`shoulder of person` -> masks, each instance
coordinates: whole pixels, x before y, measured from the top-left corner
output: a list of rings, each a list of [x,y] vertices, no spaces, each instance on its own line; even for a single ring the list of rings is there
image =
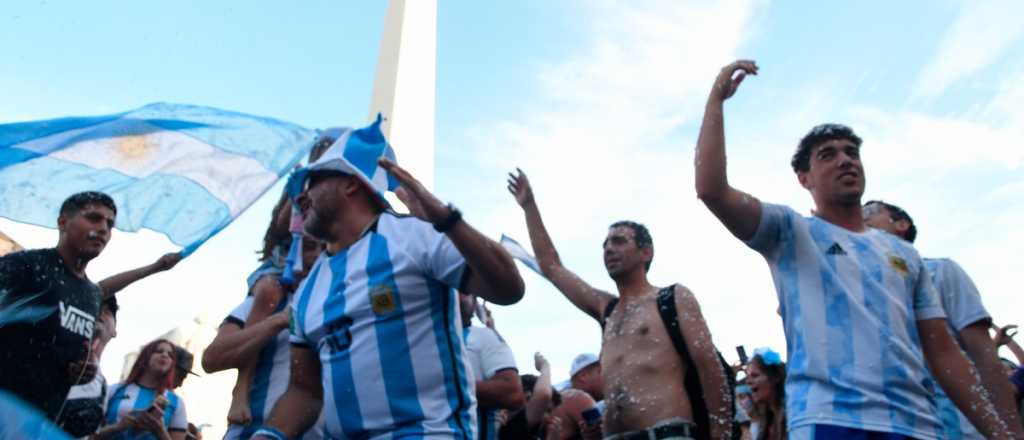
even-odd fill
[[[671,286],[674,297],[676,304],[682,304],[686,302],[691,299],[695,301],[696,298],[692,290],[680,283],[676,283]]]
[[[41,249],[23,250],[6,254],[0,257],[0,264],[21,265],[38,264],[55,258],[59,258],[59,254],[57,253],[55,248],[45,248]]]

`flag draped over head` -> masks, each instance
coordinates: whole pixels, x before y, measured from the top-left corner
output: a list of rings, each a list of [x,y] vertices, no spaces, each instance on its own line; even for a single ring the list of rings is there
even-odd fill
[[[310,172],[324,170],[332,170],[356,176],[368,186],[385,205],[390,205],[383,196],[386,192],[396,190],[400,185],[397,179],[377,164],[381,157],[396,161],[395,153],[381,131],[382,117],[379,113],[376,120],[370,125],[361,129],[341,128],[335,131],[336,140],[324,153],[321,157],[307,166],[296,171],[292,174],[286,187],[290,197],[297,197],[301,192]]]
[[[173,242],[184,247],[183,254],[187,255],[230,223],[297,163],[312,145],[316,132],[288,122],[206,107],[163,103],[156,103],[128,112],[96,117],[76,117],[0,125],[0,216],[16,221],[50,227],[55,227],[60,205],[68,195],[87,190],[103,191],[113,198],[118,208],[116,228],[132,232],[145,228],[163,233]]]
[[[307,166],[293,172],[286,185],[286,191],[293,204],[293,217],[292,222],[293,242],[288,255],[286,268],[281,281],[290,286],[294,281],[294,272],[302,268],[301,257],[301,229],[296,233],[295,225],[298,208],[295,201],[302,192],[311,172],[329,170],[356,176],[370,189],[384,206],[391,206],[384,196],[387,191],[393,191],[399,187],[399,182],[383,168],[379,166],[378,160],[383,157],[395,161],[395,153],[381,131],[382,117],[379,113],[376,119],[371,125],[360,129],[342,128],[328,129],[321,133],[321,137],[329,137],[335,140],[321,156]]]

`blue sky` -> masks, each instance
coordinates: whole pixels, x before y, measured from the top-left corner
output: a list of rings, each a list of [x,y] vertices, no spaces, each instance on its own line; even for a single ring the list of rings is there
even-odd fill
[[[731,237],[695,198],[692,179],[693,151],[706,94],[718,69],[737,57],[756,58],[763,71],[747,81],[726,107],[731,183],[762,198],[808,212],[812,202],[790,171],[787,161],[798,139],[814,124],[834,120],[852,125],[863,138],[868,198],[881,198],[907,208],[922,231],[917,246],[925,256],[952,256],[972,275],[997,323],[1021,322],[1018,277],[1024,245],[1024,181],[1022,148],[1024,87],[1024,4],[1018,1],[812,2],[595,1],[441,2],[438,8],[436,193],[462,207],[468,220],[496,238],[504,232],[527,242],[521,212],[504,190],[504,173],[519,165],[531,176],[544,217],[566,264],[599,288],[613,289],[600,262],[600,245],[609,223],[627,217],[651,226],[657,252],[650,278],[657,285],[680,282],[695,290],[719,348],[732,360],[734,345],[785,347],[771,282],[764,260]],[[292,4],[273,2],[15,2],[0,13],[1,122],[124,111],[157,100],[207,105],[280,118],[311,127],[363,124],[369,100],[386,2],[307,2]],[[104,362],[104,368],[118,370],[120,355],[200,312],[218,320],[244,296],[244,279],[253,266],[273,196],[259,201],[233,225],[170,273],[140,283],[124,293],[120,332]],[[547,353],[560,380],[575,353],[599,350],[599,329],[540,278],[524,270],[528,291],[522,304],[495,310],[500,330],[515,351],[522,371],[532,371],[532,352]],[[175,247],[154,233],[119,234],[89,271],[95,279],[150,261]],[[32,248],[54,244],[56,233],[2,221],[0,228]]]

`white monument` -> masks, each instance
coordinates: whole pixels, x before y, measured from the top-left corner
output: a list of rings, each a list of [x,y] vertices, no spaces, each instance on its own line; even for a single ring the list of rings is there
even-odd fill
[[[384,133],[395,150],[399,163],[413,174],[429,189],[433,189],[434,179],[434,142],[436,67],[436,30],[437,8],[436,0],[392,0],[388,6],[369,112],[369,119],[373,120],[379,111],[385,116]]]

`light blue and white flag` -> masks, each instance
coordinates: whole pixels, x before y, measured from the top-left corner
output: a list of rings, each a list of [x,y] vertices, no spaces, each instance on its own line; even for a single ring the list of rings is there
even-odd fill
[[[55,228],[60,205],[68,195],[87,190],[101,191],[112,196],[118,207],[116,228],[132,232],[145,228],[164,233],[173,242],[184,247],[183,254],[188,255],[236,218],[300,160],[312,146],[316,133],[312,130],[283,121],[205,107],[178,104],[154,103],[132,111],[99,117],[75,117],[0,125],[0,215],[15,221]]]
[[[503,234],[501,235],[500,244],[510,253],[513,258],[517,259],[541,276],[544,276],[535,258],[519,243],[515,240]]]

